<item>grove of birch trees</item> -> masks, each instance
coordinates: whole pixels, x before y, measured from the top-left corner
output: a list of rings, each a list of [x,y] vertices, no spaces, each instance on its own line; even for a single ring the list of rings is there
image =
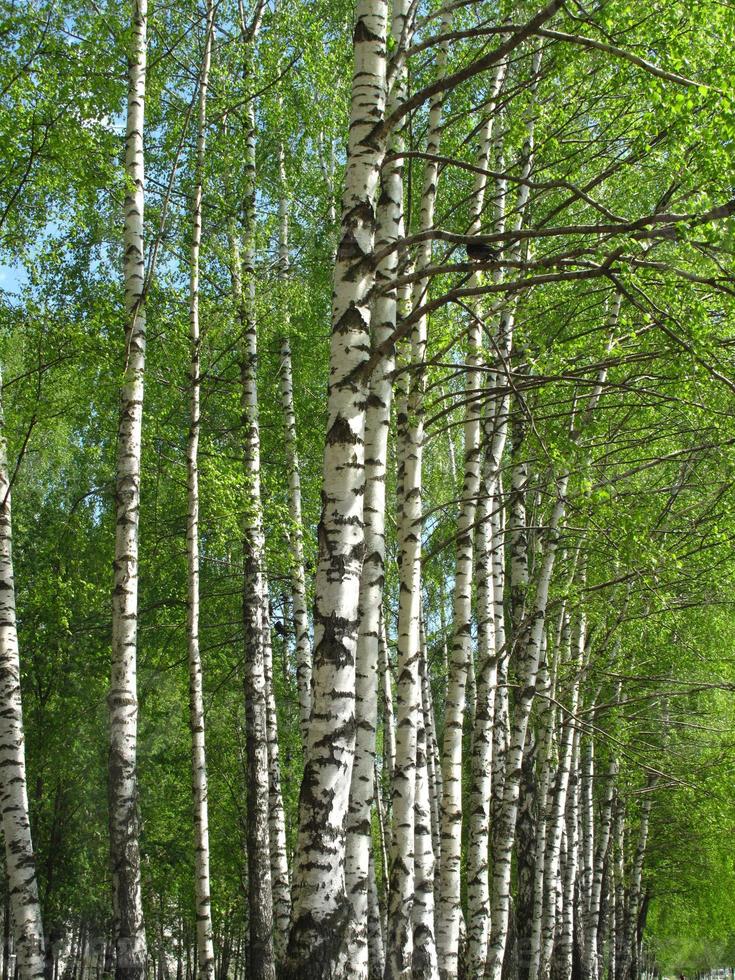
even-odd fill
[[[0,0],[0,759],[2,980],[628,980],[735,967],[735,7],[717,0],[244,0]]]

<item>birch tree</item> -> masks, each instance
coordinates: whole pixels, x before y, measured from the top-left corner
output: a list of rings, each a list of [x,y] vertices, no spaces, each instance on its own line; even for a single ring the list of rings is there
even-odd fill
[[[365,482],[365,409],[367,382],[359,372],[369,353],[370,308],[368,296],[374,276],[360,260],[372,253],[375,231],[375,212],[379,172],[385,147],[371,140],[373,125],[384,115],[385,99],[387,11],[384,0],[359,0],[355,14],[350,126],[340,236],[334,274],[327,433],[323,467],[323,499],[319,535],[319,557],[315,585],[312,708],[300,802],[299,832],[294,875],[294,906],[285,977],[328,977],[338,963],[349,913],[344,881],[345,827],[355,743],[355,668],[360,580],[364,546],[363,497]]]
[[[189,331],[191,356],[189,377],[190,391],[190,423],[187,450],[188,513],[187,521],[188,601],[187,627],[189,680],[189,721],[192,738],[192,788],[194,812],[195,876],[198,972],[200,980],[212,980],[215,967],[211,905],[208,796],[202,668],[199,639],[200,605],[199,508],[199,473],[198,462],[201,421],[201,334],[199,318],[203,180],[206,146],[207,102],[214,27],[214,4],[209,0],[206,13],[204,48],[199,80],[199,97],[194,189],[192,208],[192,231],[189,294]]]
[[[377,366],[371,377],[365,416],[364,558],[361,572],[358,613],[359,621],[356,652],[355,753],[351,779],[346,848],[346,888],[352,907],[352,922],[346,949],[350,970],[356,979],[368,975],[368,889],[369,855],[372,844],[371,807],[374,796],[375,742],[377,722],[379,648],[385,571],[385,495],[387,448],[391,414],[394,356],[389,353]],[[384,167],[377,207],[376,242],[379,248],[395,243],[403,232],[403,169],[399,160]],[[396,326],[398,296],[392,282],[396,274],[398,255],[394,251],[376,268],[376,288],[384,287],[371,309],[372,345],[377,348],[390,338]],[[393,8],[390,29],[392,38],[400,44],[405,31],[410,31],[408,3],[396,2]],[[405,73],[401,72],[394,81],[388,104],[392,110],[404,97]],[[400,152],[405,142],[400,130],[392,135],[391,148]]]
[[[146,970],[146,942],[141,891],[137,759],[137,648],[139,524],[142,420],[146,344],[144,224],[144,148],[143,144],[147,43],[147,0],[133,0],[131,38],[128,59],[125,164],[128,188],[124,204],[124,230],[125,349],[117,443],[115,487],[116,522],[112,606],[112,668],[109,695],[109,757],[108,780],[110,848],[116,952],[116,977],[120,980],[141,980]]]
[[[20,678],[20,664],[16,617],[15,584],[12,549],[11,485],[8,466],[3,403],[2,378],[0,373],[0,705],[0,803],[9,901],[6,907],[6,930],[10,931],[10,913],[13,919],[13,932],[19,977],[23,980],[44,977],[45,951],[36,867],[30,825]],[[9,949],[6,943],[4,954],[4,969],[9,957]]]

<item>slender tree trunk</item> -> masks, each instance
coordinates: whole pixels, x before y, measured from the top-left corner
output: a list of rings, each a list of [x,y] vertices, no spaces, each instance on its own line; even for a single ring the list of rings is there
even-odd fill
[[[384,940],[380,905],[374,865],[373,853],[371,849],[369,857],[368,888],[368,955],[369,969],[368,974],[369,980],[383,980],[385,964]]]
[[[585,924],[588,919],[591,899],[594,858],[594,799],[593,794],[594,772],[594,741],[590,735],[583,740],[580,790],[580,836],[581,872],[579,886],[579,894],[580,898],[578,940],[581,961],[583,968],[588,964],[588,952],[586,946],[588,936]]]
[[[125,166],[130,188],[125,198],[124,217],[125,360],[117,441],[115,506],[116,522],[112,608],[112,659],[109,698],[109,762],[108,777],[110,852],[111,856],[117,980],[143,980],[146,967],[146,943],[141,890],[137,764],[137,617],[138,595],[138,537],[140,498],[141,441],[146,339],[144,229],[144,149],[143,145],[147,39],[147,0],[132,0],[132,30],[128,63],[128,89]]]
[[[397,409],[401,498],[399,531],[400,575],[399,597],[396,734],[396,756],[393,784],[393,839],[392,843],[386,969],[386,980],[403,980],[411,975],[413,952],[412,906],[415,893],[415,808],[418,723],[421,703],[420,670],[422,471],[424,429],[423,388],[423,368],[426,340],[426,321],[422,318],[414,329],[411,347],[411,363],[414,367],[407,398],[401,396]]]
[[[467,895],[468,971],[471,976],[482,976],[486,962],[490,912],[489,889],[489,846],[493,735],[497,673],[497,659],[495,639],[494,594],[492,569],[493,529],[490,513],[492,502],[486,494],[481,497],[476,532],[476,554],[478,659],[476,707],[472,749],[467,858]]]
[[[439,755],[436,734],[436,727],[430,677],[427,665],[424,629],[422,623],[421,634],[422,662],[421,682],[423,717],[426,734],[426,750],[429,786],[429,799],[431,814],[431,829],[433,854],[435,861],[440,849],[440,834],[441,772],[439,762]]]
[[[526,970],[530,980],[536,980],[541,950],[541,929],[544,905],[550,901],[551,891],[555,893],[557,879],[556,868],[553,877],[546,877],[545,854],[553,809],[553,794],[551,783],[554,749],[554,729],[556,717],[554,708],[555,690],[555,662],[547,666],[540,690],[543,700],[539,718],[538,784],[537,814],[533,864],[532,901],[529,920],[523,931],[527,939],[528,960]],[[559,648],[556,644],[548,660],[557,656]],[[565,617],[562,609],[562,622]]]
[[[575,724],[580,678],[579,670],[586,636],[584,618],[580,615],[575,637],[574,650],[571,655],[570,664],[573,674],[567,707],[567,715],[562,730],[558,765],[552,795],[552,801],[544,860],[544,880],[550,883],[556,881],[559,874],[561,846],[568,806],[567,802],[577,740],[577,730]],[[549,889],[541,923],[540,951],[537,972],[538,980],[548,980],[550,970],[559,910],[556,905],[556,891]],[[570,650],[570,625],[566,616],[561,639],[561,656]],[[571,852],[569,842],[567,848],[567,871],[576,858],[576,846]],[[567,912],[565,886],[563,915]],[[576,869],[571,881],[572,887],[576,876]],[[576,816],[576,794],[573,808]]]
[[[260,472],[260,437],[257,374],[258,361],[255,304],[255,233],[256,211],[255,138],[255,111],[253,100],[249,98],[245,110],[245,152],[244,239],[241,265],[236,250],[233,259],[233,285],[242,329],[240,374],[243,433],[243,459],[246,497],[243,522],[243,612],[245,651],[245,691],[247,770],[247,830],[250,974],[254,980],[272,980],[275,976],[273,937],[273,900],[270,861],[270,781],[266,669],[269,623],[268,589],[265,571],[264,540]],[[252,47],[247,52],[246,77],[252,72]]]
[[[575,729],[573,736],[566,817],[566,861],[563,878],[563,906],[555,973],[560,980],[571,980],[574,966],[575,888],[579,869],[578,856],[579,852],[578,831],[579,783],[578,765],[579,755],[579,735]],[[550,964],[554,941],[554,919],[550,917],[551,925],[545,926],[544,935],[545,948],[549,951],[542,954],[542,966],[539,977],[548,976],[549,966],[544,969],[544,964]]]
[[[428,758],[429,749],[426,724],[426,714],[422,706],[418,712],[416,759],[416,775],[414,829],[415,878],[415,893],[411,911],[413,934],[413,950],[411,973],[413,980],[434,980],[438,975],[437,951],[434,936],[434,885],[435,863],[432,839],[432,826]],[[420,665],[421,679],[427,676],[425,648],[422,643]]]
[[[317,980],[332,975],[343,948],[351,906],[345,895],[345,825],[355,745],[355,667],[361,570],[364,553],[363,506],[365,483],[365,409],[369,385],[359,372],[370,351],[370,291],[375,275],[358,261],[374,249],[376,188],[385,147],[371,138],[375,124],[384,116],[385,100],[387,6],[385,0],[359,0],[355,13],[353,81],[341,235],[335,263],[327,432],[323,471],[323,503],[319,534],[319,559],[315,586],[312,709],[300,803],[300,821],[294,881],[294,912],[284,979]]]
[[[611,836],[612,824],[612,813],[615,783],[618,769],[617,761],[614,756],[609,763],[606,789],[599,820],[599,833],[594,856],[587,917],[584,927],[586,932],[584,948],[585,956],[583,963],[583,971],[590,980],[597,980],[600,974],[600,951],[597,940],[601,924],[601,902],[605,863]]]
[[[388,778],[392,782],[395,760],[395,728],[393,698],[393,692],[384,614],[382,609],[380,614],[379,655],[379,667],[381,683],[383,710],[383,759]]]
[[[277,711],[274,687],[270,622],[266,605],[265,608],[265,668],[266,714],[269,778],[269,834],[271,878],[273,903],[274,951],[277,967],[283,961],[287,944],[291,910],[285,815],[281,785]]]
[[[630,975],[635,975],[633,970],[638,938],[638,921],[640,912],[642,875],[647,843],[652,803],[652,790],[658,780],[654,775],[647,783],[645,796],[641,806],[640,820],[637,843],[630,876],[627,903],[625,913],[623,949],[619,977],[624,980]]]
[[[195,167],[195,182],[192,215],[193,223],[190,272],[190,424],[187,448],[188,512],[187,528],[188,610],[187,626],[189,681],[189,720],[192,739],[192,787],[194,815],[195,873],[195,894],[199,980],[213,980],[214,969],[209,858],[208,791],[206,756],[202,669],[199,642],[200,589],[199,528],[199,488],[198,451],[201,419],[200,408],[201,369],[200,365],[199,268],[202,227],[203,174],[205,161],[207,96],[214,25],[214,0],[208,0],[205,41],[200,76],[198,128]]]
[[[623,976],[625,918],[625,807],[623,801],[618,797],[616,809],[614,849],[615,847],[614,869],[615,914],[614,919],[614,942],[612,943],[611,962],[614,966],[611,970],[611,976],[618,980],[622,980]]]
[[[43,977],[45,960],[44,940],[34,854],[31,836],[25,763],[25,748],[20,681],[20,665],[16,618],[14,573],[12,551],[11,489],[9,480],[2,397],[2,378],[0,374],[0,802],[6,871],[5,938],[3,953],[3,973],[8,974],[10,919],[12,913],[18,972],[21,980]]]
[[[303,745],[306,746],[311,705],[311,643],[309,633],[304,555],[301,480],[293,390],[293,373],[290,337],[290,319],[288,297],[285,293],[282,312],[283,333],[280,343],[280,394],[284,423],[286,462],[288,477],[288,497],[291,526],[289,538],[292,552],[291,581],[292,606],[296,651],[296,672],[300,723]],[[279,175],[281,187],[279,206],[279,276],[285,288],[288,282],[290,262],[289,251],[288,198],[283,144],[279,144]]]

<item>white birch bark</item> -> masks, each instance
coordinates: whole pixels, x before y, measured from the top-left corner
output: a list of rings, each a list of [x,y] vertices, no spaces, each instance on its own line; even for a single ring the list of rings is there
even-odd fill
[[[421,631],[422,665],[421,680],[423,718],[426,735],[426,750],[429,786],[429,799],[431,815],[431,829],[433,854],[436,870],[436,864],[440,850],[440,829],[441,775],[431,683],[427,667],[425,631],[422,622]]]
[[[250,973],[255,980],[272,980],[276,976],[273,937],[273,895],[270,855],[270,767],[268,736],[267,660],[269,652],[269,615],[261,489],[260,436],[257,372],[258,366],[257,328],[255,304],[256,160],[255,106],[252,98],[247,101],[244,111],[245,152],[244,156],[243,245],[241,260],[236,242],[233,257],[233,288],[241,325],[240,366],[244,491],[243,522],[243,602],[247,791],[247,833]],[[253,33],[246,39],[245,78],[252,89]]]
[[[309,631],[304,554],[301,478],[293,390],[293,370],[290,337],[290,313],[286,297],[282,308],[283,329],[280,345],[279,389],[284,425],[284,444],[288,477],[288,501],[291,524],[289,539],[292,554],[291,575],[291,592],[295,642],[296,674],[302,744],[306,746],[311,705],[311,643]],[[282,142],[279,146],[279,174],[280,186],[279,213],[279,277],[285,286],[288,282],[290,262],[289,245],[288,199],[284,152]]]
[[[490,510],[492,503],[486,493],[480,500],[476,538],[477,619],[478,649],[477,691],[471,763],[467,857],[467,897],[468,971],[470,976],[481,976],[485,968],[490,917],[489,860],[490,807],[492,787],[492,758],[497,672],[497,659],[495,639],[494,594],[492,570],[493,530]]]
[[[508,927],[510,904],[511,855],[514,842],[521,771],[528,723],[535,692],[548,595],[554,566],[560,524],[565,511],[565,497],[568,475],[563,475],[556,485],[557,498],[548,523],[545,549],[538,576],[536,590],[529,618],[530,626],[527,639],[520,653],[518,667],[519,692],[514,707],[503,797],[499,813],[495,843],[493,882],[492,930],[489,954],[489,974],[492,980],[500,980]]]
[[[572,977],[574,952],[575,893],[578,871],[578,812],[579,790],[578,768],[579,746],[578,730],[574,729],[571,755],[570,774],[565,819],[566,861],[563,874],[563,896],[558,947],[555,966],[555,974],[562,980],[568,980]],[[544,926],[544,948],[539,976],[545,978],[549,976],[554,942],[555,921],[553,915],[547,913]]]
[[[269,617],[264,621],[265,633],[265,655],[266,725],[268,752],[269,782],[269,797],[268,814],[271,882],[273,901],[273,942],[276,967],[282,962],[286,949],[291,912],[289,871],[286,836],[286,827],[280,775],[280,756],[276,702],[273,681],[272,649]]]
[[[426,321],[422,318],[414,328],[411,347],[411,363],[415,368],[410,383],[408,397],[397,405],[397,420],[402,492],[399,534],[400,566],[398,637],[396,728],[396,755],[392,794],[393,816],[388,933],[386,956],[386,980],[403,980],[411,975],[413,952],[412,906],[415,892],[415,859],[414,844],[417,749],[417,733],[421,703],[420,672],[422,469],[424,431],[423,400],[423,369],[426,341]]]
[[[385,559],[385,490],[392,393],[392,377],[396,358],[389,351],[372,373],[365,417],[364,559],[361,574],[358,611],[359,619],[356,655],[355,750],[349,801],[345,866],[346,891],[352,909],[345,950],[346,961],[355,980],[368,976],[368,883],[375,749],[378,714],[378,670]],[[377,209],[377,248],[392,245],[403,235],[403,166],[399,159],[384,166]],[[392,251],[376,268],[376,286],[381,288],[371,311],[372,347],[377,349],[393,334],[396,325],[398,297],[394,282],[398,266],[398,252]],[[391,34],[398,41],[411,30],[407,20],[409,8],[408,0],[397,0],[393,7]],[[405,90],[405,72],[400,72],[394,84],[388,104],[390,111],[402,102]],[[405,144],[401,130],[393,134],[390,145],[393,152],[400,152]]]
[[[554,873],[548,876],[545,864],[546,843],[549,836],[553,805],[552,770],[554,762],[554,738],[556,714],[554,707],[555,693],[555,663],[547,667],[547,676],[542,679],[539,692],[545,700],[540,713],[539,757],[538,798],[538,811],[534,858],[533,862],[532,913],[529,928],[528,974],[529,980],[536,980],[541,952],[541,933],[544,905],[550,901],[551,892],[556,890],[557,868],[553,869]],[[556,657],[558,649],[556,645],[551,656]],[[565,618],[563,608],[561,618]]]
[[[612,823],[612,813],[615,785],[618,769],[617,759],[613,756],[609,764],[606,787],[599,820],[598,835],[594,857],[586,922],[582,923],[585,929],[584,960],[582,968],[585,975],[590,980],[596,980],[600,975],[600,952],[598,948],[598,934],[601,925],[600,912],[605,862],[611,837]]]
[[[395,760],[395,729],[393,699],[393,689],[384,614],[381,609],[380,620],[379,651],[379,667],[382,693],[383,713],[383,759],[389,782],[392,782]]]
[[[495,493],[490,516],[493,547],[492,552],[492,572],[495,642],[498,653],[497,676],[493,724],[491,796],[491,820],[496,820],[502,801],[509,739],[508,654],[506,640],[504,598],[505,594],[505,515],[502,477],[498,476],[494,482]]]
[[[369,855],[368,890],[368,957],[369,969],[368,974],[369,980],[383,980],[385,961],[384,940],[379,897],[375,872],[375,866],[372,849]]]
[[[9,898],[5,907],[6,935],[10,935],[8,917],[12,914],[13,932],[19,980],[40,980],[44,975],[45,949],[34,854],[30,827],[25,759],[25,748],[20,679],[20,663],[17,631],[12,541],[11,492],[9,479],[2,396],[2,378],[0,374],[0,808],[7,879],[6,886]],[[6,945],[4,970],[7,974],[9,950]]]
[[[613,927],[613,940],[611,944],[611,979],[620,980],[623,976],[623,968],[625,921],[625,805],[619,797],[616,806],[614,841],[615,852],[614,861],[614,885],[615,909]]]
[[[125,166],[129,189],[124,202],[123,269],[126,314],[125,359],[117,440],[115,505],[116,517],[112,611],[112,656],[109,698],[109,755],[108,778],[110,847],[117,980],[141,980],[146,969],[146,943],[141,890],[137,766],[137,658],[138,536],[140,497],[141,441],[145,358],[144,152],[143,144],[147,41],[147,0],[133,0],[131,41],[128,59],[128,85]]]
[[[191,752],[195,850],[195,889],[198,980],[213,980],[215,966],[211,906],[209,851],[208,792],[204,715],[202,667],[199,639],[200,595],[199,518],[199,484],[198,455],[201,419],[200,398],[201,375],[200,358],[201,343],[199,313],[200,274],[199,270],[202,229],[203,176],[205,159],[207,98],[214,26],[214,0],[207,0],[204,49],[200,73],[198,119],[194,190],[192,209],[192,238],[190,260],[190,307],[189,328],[190,350],[190,424],[187,445],[187,535],[188,603],[187,627],[189,682],[189,721],[192,739]]]
[[[370,337],[369,293],[374,280],[369,264],[360,261],[374,249],[376,191],[385,146],[371,139],[373,128],[385,112],[386,44],[387,13],[385,0],[359,0],[355,12],[353,80],[341,236],[335,263],[327,431],[323,469],[323,503],[319,534],[319,557],[315,587],[312,707],[304,775],[301,788],[299,836],[294,877],[294,912],[284,977],[305,980],[327,977],[335,969],[344,941],[350,906],[345,895],[345,827],[355,743],[355,665],[361,568],[364,555],[363,500],[365,485],[365,407],[369,390],[359,370],[369,355]]]
[[[553,794],[544,861],[544,878],[549,883],[555,881],[559,874],[561,846],[567,811],[567,800],[577,738],[575,719],[578,702],[581,657],[586,639],[585,621],[580,614],[576,626],[574,644],[567,665],[573,671],[559,747],[559,759],[553,789]],[[555,891],[548,890],[541,925],[540,948],[536,972],[540,980],[548,980],[551,965],[558,914]],[[570,625],[566,616],[561,641],[561,654],[570,650]]]
[[[411,913],[413,933],[413,950],[411,973],[413,980],[435,980],[438,976],[438,967],[434,917],[435,911],[434,890],[435,862],[432,835],[432,820],[428,758],[430,749],[426,724],[427,713],[420,707],[418,712],[417,733],[414,833],[415,874],[414,878],[415,892]],[[427,674],[425,646],[422,642],[420,670],[422,686]]]
[[[624,930],[621,961],[618,973],[621,980],[626,980],[631,970],[636,950],[638,921],[640,908],[642,876],[647,844],[653,798],[652,791],[656,784],[658,778],[654,776],[647,781],[646,792],[641,807],[639,828],[632,868],[630,875],[624,921]]]
[[[589,915],[591,897],[594,859],[594,801],[593,794],[594,772],[594,742],[590,735],[583,740],[580,788],[580,849],[581,863],[579,889],[579,913],[580,927],[578,931],[578,940],[582,962],[586,964],[588,961],[586,921]]]

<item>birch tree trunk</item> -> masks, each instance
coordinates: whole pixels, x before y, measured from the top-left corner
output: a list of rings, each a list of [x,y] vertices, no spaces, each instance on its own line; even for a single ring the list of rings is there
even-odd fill
[[[117,980],[141,980],[146,970],[146,943],[141,891],[137,767],[137,645],[138,555],[142,416],[144,384],[146,322],[145,317],[144,198],[144,150],[143,143],[147,40],[147,0],[132,0],[132,31],[129,56],[125,166],[130,188],[124,202],[124,221],[125,359],[117,440],[115,501],[116,519],[112,608],[112,657],[109,699],[109,755],[108,778],[110,845]]]
[[[2,377],[0,373],[0,807],[4,845],[8,900],[5,907],[5,928],[8,939],[11,913],[19,980],[32,980],[43,977],[45,961],[44,939],[29,815],[25,760],[25,743],[22,711],[19,652],[16,620],[15,587],[12,551],[11,491],[8,472],[2,396]],[[10,944],[6,942],[3,951],[3,972],[7,975]]]
[[[429,799],[431,811],[431,830],[433,855],[436,869],[436,858],[440,851],[440,822],[441,776],[431,682],[426,664],[426,643],[423,625],[421,631],[422,666],[421,680],[423,719],[426,735],[426,750],[429,786]]]
[[[492,569],[494,541],[490,499],[486,493],[480,500],[476,538],[476,551],[478,659],[476,711],[472,746],[468,844],[467,848],[468,968],[470,976],[481,976],[485,966],[490,922],[489,859],[490,812],[492,785],[493,732],[498,664],[495,639],[494,583]]]
[[[597,980],[600,974],[600,951],[598,947],[598,934],[601,924],[600,918],[604,870],[612,828],[612,814],[615,784],[618,768],[615,756],[610,761],[607,776],[607,783],[599,820],[599,834],[595,851],[587,917],[584,927],[586,934],[584,947],[585,957],[583,964],[583,971],[590,980]]]
[[[292,552],[291,585],[293,619],[295,634],[296,673],[302,743],[306,746],[311,705],[311,643],[309,633],[304,556],[301,480],[293,390],[293,370],[290,337],[290,318],[287,294],[282,305],[283,332],[280,344],[280,361],[279,382],[281,405],[283,414],[286,461],[288,476],[288,498],[291,527],[289,537]],[[283,144],[279,144],[279,176],[281,187],[279,206],[279,276],[283,285],[287,286],[290,266],[289,249],[288,197]]]
[[[273,901],[273,920],[274,954],[277,967],[281,964],[286,950],[291,911],[289,869],[288,864],[285,815],[281,785],[277,711],[273,680],[272,647],[270,633],[270,619],[267,608],[264,625],[265,647],[266,725],[268,750],[269,786],[269,802],[268,813],[271,881]]]
[[[528,938],[528,961],[527,972],[530,980],[536,980],[541,950],[541,933],[544,905],[550,901],[552,890],[555,895],[558,871],[555,867],[553,877],[547,877],[545,862],[546,843],[548,838],[553,810],[553,788],[551,784],[552,770],[554,763],[554,738],[556,714],[554,709],[556,662],[546,668],[539,693],[545,699],[540,712],[538,800],[538,809],[534,847],[531,915],[525,931]],[[558,646],[556,643],[550,657],[557,658]],[[564,609],[562,609],[561,620],[565,619]]]
[[[385,964],[384,941],[380,905],[375,873],[375,866],[372,849],[369,856],[368,889],[368,955],[369,969],[368,974],[369,980],[383,980]]]
[[[372,129],[385,113],[387,6],[385,0],[359,0],[355,13],[354,54],[349,137],[340,241],[335,262],[327,433],[323,469],[323,502],[319,533],[319,558],[315,586],[312,708],[300,805],[300,820],[294,880],[294,906],[285,977],[320,980],[333,975],[343,946],[351,908],[345,894],[345,827],[355,743],[355,665],[361,568],[364,555],[363,500],[365,485],[365,408],[369,386],[359,372],[371,349],[369,294],[374,278],[369,265],[359,261],[373,251],[375,228],[375,202],[384,146],[371,140]]]
[[[429,751],[426,715],[422,705],[418,711],[416,761],[415,812],[414,821],[415,893],[411,911],[413,934],[413,949],[411,972],[412,980],[434,980],[438,975],[437,951],[434,935],[434,916],[435,912],[434,891],[435,862],[432,837],[432,821],[428,759]],[[427,674],[425,648],[422,643],[420,669],[422,683]]]
[[[374,794],[375,744],[378,716],[378,674],[385,559],[385,492],[393,375],[395,356],[389,352],[374,369],[371,379],[365,417],[364,559],[361,573],[358,610],[359,620],[356,654],[355,749],[349,800],[345,868],[346,890],[351,906],[351,918],[345,950],[351,976],[358,980],[368,976],[368,907],[369,857],[372,845],[371,810]],[[394,244],[403,234],[403,169],[401,161],[393,161],[383,168],[380,195],[377,208],[377,246],[381,248]],[[398,297],[394,282],[398,265],[398,253],[394,250],[377,266],[376,285],[380,291],[371,311],[372,347],[377,349],[393,334],[396,325]],[[398,41],[411,29],[407,21],[409,6],[407,0],[397,0],[393,6],[391,34]],[[401,71],[395,81],[388,105],[391,110],[402,102],[405,92],[405,72]],[[390,146],[394,152],[401,152],[404,146],[403,132],[399,130],[393,133]]]
[[[187,522],[188,612],[187,621],[189,684],[189,720],[192,739],[192,788],[194,815],[195,871],[195,891],[198,969],[199,980],[213,980],[215,967],[212,926],[209,854],[208,792],[204,718],[202,667],[199,642],[200,563],[199,554],[199,487],[198,454],[200,430],[200,389],[201,383],[200,350],[201,344],[199,314],[199,265],[202,231],[202,211],[203,177],[205,158],[207,97],[214,25],[214,0],[208,0],[207,5],[204,48],[199,83],[199,101],[194,194],[192,208],[192,238],[190,264],[190,425],[187,446],[188,515]]]
[[[565,833],[566,837],[566,862],[563,875],[563,905],[555,972],[561,980],[570,980],[573,973],[574,951],[574,928],[575,912],[574,899],[578,870],[578,813],[579,787],[578,768],[579,746],[578,733],[575,729],[572,744]],[[539,977],[548,978],[554,942],[554,917],[550,914],[544,924],[544,949]]]
[[[620,980],[627,980],[634,962],[638,938],[637,933],[641,896],[642,873],[646,852],[652,802],[652,790],[656,785],[657,777],[655,776],[647,781],[646,792],[641,808],[639,830],[630,878],[624,922],[624,932],[621,963],[617,973]]]
[[[590,735],[583,740],[580,791],[580,843],[581,871],[579,886],[579,914],[580,926],[577,932],[581,961],[586,966],[588,962],[587,931],[584,924],[588,921],[591,898],[594,858],[594,805],[593,794],[594,768],[594,743]]]
[[[561,848],[567,810],[567,801],[577,739],[575,719],[577,709],[582,651],[586,638],[584,618],[580,615],[575,636],[574,648],[568,661],[573,673],[566,711],[566,717],[562,730],[558,764],[554,785],[544,861],[544,879],[549,883],[556,881],[559,874]],[[551,966],[558,912],[556,901],[556,891],[548,890],[542,920],[537,975],[542,980],[548,980]],[[570,624],[566,615],[561,640],[561,652],[562,656],[570,651]],[[573,857],[567,848],[567,862],[572,861]],[[564,909],[566,914],[566,891]],[[573,809],[576,816],[576,801]]]
[[[396,751],[392,798],[393,819],[387,949],[386,954],[386,980],[402,980],[411,976],[413,952],[412,906],[415,893],[415,825],[417,740],[421,700],[420,671],[422,472],[424,430],[423,379],[426,338],[426,322],[423,318],[415,325],[412,338],[410,361],[415,370],[411,377],[407,399],[402,397],[397,410],[398,447],[400,472],[399,483],[401,489],[399,537],[400,569],[397,672]]]
[[[382,610],[380,614],[379,639],[379,667],[382,693],[383,709],[383,760],[389,781],[392,782],[395,760],[395,731],[392,682],[384,614]]]
[[[258,360],[255,303],[255,224],[256,220],[255,123],[254,101],[249,98],[244,111],[245,134],[245,189],[243,207],[244,229],[242,259],[240,263],[237,247],[233,259],[233,287],[239,310],[241,329],[240,371],[245,492],[243,524],[243,602],[247,776],[247,831],[250,973],[254,980],[273,980],[275,973],[273,938],[273,900],[270,858],[270,781],[266,667],[269,625],[268,590],[264,564],[264,541],[260,473],[260,440],[257,377]],[[247,41],[245,75],[248,80],[252,70],[252,35]]]

